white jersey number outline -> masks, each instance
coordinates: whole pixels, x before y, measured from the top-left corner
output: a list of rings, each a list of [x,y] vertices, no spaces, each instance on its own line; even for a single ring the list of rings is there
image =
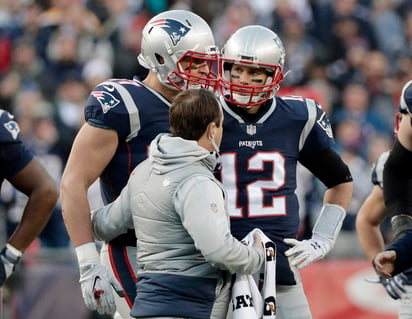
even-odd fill
[[[286,215],[286,209],[285,196],[273,196],[271,205],[264,205],[264,194],[265,190],[277,190],[284,186],[286,178],[285,159],[281,153],[277,152],[257,152],[248,160],[247,169],[248,172],[256,171],[261,172],[264,168],[264,163],[271,162],[273,167],[272,172],[271,179],[257,179],[246,185],[246,191],[248,210],[248,217],[256,217],[279,216]],[[238,206],[238,202],[239,190],[237,184],[237,172],[236,168],[237,156],[236,152],[221,154],[222,166],[221,170],[222,182],[227,192],[228,198],[227,204],[229,213],[231,217],[243,217],[243,208]]]

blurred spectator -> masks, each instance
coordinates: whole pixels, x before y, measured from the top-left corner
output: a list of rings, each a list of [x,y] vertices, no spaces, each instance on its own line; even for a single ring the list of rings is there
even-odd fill
[[[315,24],[313,30],[316,37],[325,45],[332,49],[332,61],[344,57],[345,52],[352,43],[361,41],[370,48],[376,48],[376,40],[371,26],[369,20],[370,9],[358,0],[332,0],[330,1],[312,1],[312,7],[314,14]]]
[[[362,129],[359,122],[349,119],[347,119],[339,123],[335,130],[335,135],[336,145],[345,163],[349,166],[351,173],[355,176],[353,186],[353,194],[350,206],[347,213],[342,229],[353,231],[355,230],[355,216],[364,200],[368,196],[372,186],[368,184],[370,177],[370,172],[371,166],[364,157],[359,156],[361,144],[362,133]]]
[[[300,21],[305,27],[305,29],[311,26],[313,22],[313,16],[312,9],[310,5],[310,1],[306,0],[278,0],[273,2],[273,11],[271,24],[274,31],[278,33],[281,30],[285,30],[286,27],[284,26],[285,20],[291,17],[294,17]],[[258,8],[257,3],[261,1],[256,1],[250,0],[251,6],[257,8]],[[263,6],[258,13],[263,14]],[[281,39],[284,41],[284,38]],[[266,12],[270,12],[269,10]]]
[[[211,26],[215,39],[217,45],[221,48],[228,38],[239,28],[250,24],[254,24],[256,18],[255,13],[252,9],[249,3],[245,0],[229,0],[226,6],[222,12],[217,14],[213,20]]]
[[[18,73],[14,72],[9,72],[0,78],[0,107],[8,111],[12,110],[13,99],[14,101],[15,96],[19,90],[21,85],[21,79]]]
[[[366,87],[369,98],[371,111],[381,118],[388,130],[392,132],[394,120],[394,115],[393,102],[392,98],[393,94],[392,80],[394,71],[392,71],[385,55],[379,51],[368,51],[366,54],[360,69],[362,73],[362,82]],[[395,105],[399,104],[397,101]],[[386,133],[387,131],[382,132]]]
[[[56,88],[68,78],[75,78],[79,80],[81,79],[81,74],[84,63],[79,57],[79,40],[80,40],[78,32],[74,29],[70,27],[61,27],[54,32],[49,43],[47,53],[47,61],[43,75],[42,81],[42,90],[47,98],[52,99],[56,92]]]
[[[390,137],[393,133],[393,124],[390,126],[386,125],[380,117],[371,109],[368,91],[364,85],[356,83],[351,83],[346,86],[342,94],[341,104],[336,108],[332,114],[331,124],[336,128],[341,122],[350,120],[356,122],[359,126],[360,130],[359,142],[357,139],[356,148],[352,150],[357,152],[364,158],[366,158],[366,146],[370,139],[377,134],[386,134]],[[352,144],[352,148],[356,147]],[[348,130],[349,134],[352,131]]]
[[[349,83],[353,82],[357,82],[361,83],[363,78],[362,77],[361,67],[365,60],[365,58],[368,52],[368,49],[361,45],[354,45],[349,48],[346,51],[344,58],[339,59],[332,62],[328,64],[326,68],[328,77],[333,84],[342,89],[344,87]]]
[[[113,77],[113,71],[111,66],[106,60],[99,58],[93,58],[86,62],[83,68],[82,73],[82,77],[84,80],[87,87],[87,91],[91,91],[98,84],[104,81]]]
[[[405,34],[403,32],[403,23],[402,18],[398,15],[394,9],[398,1],[392,0],[372,0],[371,24],[377,41],[378,49],[385,54],[387,61],[392,68],[398,57],[407,54],[409,50],[409,45],[406,40]]]
[[[40,60],[38,56],[35,48],[35,44],[34,40],[30,37],[23,36],[16,39],[13,45],[11,62],[8,71],[8,73],[14,72],[18,74],[20,78],[20,88],[24,90],[31,89],[38,89],[41,78],[44,71],[43,66],[43,61]]]
[[[76,78],[68,78],[56,86],[56,93],[53,100],[52,100],[54,112],[54,118],[56,122],[62,142],[64,148],[63,152],[68,156],[75,136],[77,132],[83,123],[84,119],[83,114],[85,105],[89,92],[85,82]]]
[[[386,151],[392,148],[392,145],[394,141],[394,139],[387,136],[379,135],[375,136],[377,137],[372,138],[369,142],[367,146],[367,159],[368,163],[372,166],[377,160],[380,155],[381,154]]]
[[[307,74],[307,78],[304,85],[318,92],[318,96],[317,100],[322,106],[329,118],[333,110],[333,107],[337,102],[339,98],[339,92],[335,84],[329,79],[328,74],[328,69],[326,59],[321,55],[315,55],[314,59],[311,62],[308,66]]]
[[[112,67],[113,77],[120,78],[133,78],[134,75],[140,75],[146,72],[143,68],[139,66],[136,56],[140,47],[141,35],[141,31],[146,22],[151,18],[152,14],[147,7],[143,6],[140,8],[133,7],[133,2],[125,0],[112,1],[106,0],[105,3],[109,17],[103,23],[103,35],[108,40],[112,48],[117,52],[113,56],[113,63]]]
[[[282,40],[285,48],[287,58],[285,64],[284,69],[290,71],[283,81],[282,85],[300,85],[307,78],[308,66],[310,65],[317,54],[321,54],[323,48],[317,40],[305,32],[305,24],[294,14],[293,14],[283,19],[282,27],[278,33]]]

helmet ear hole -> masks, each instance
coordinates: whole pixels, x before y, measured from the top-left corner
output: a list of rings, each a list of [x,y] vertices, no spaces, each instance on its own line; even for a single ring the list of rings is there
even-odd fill
[[[155,55],[157,62],[161,65],[165,64],[164,63],[164,58],[160,55],[157,53],[155,53]]]

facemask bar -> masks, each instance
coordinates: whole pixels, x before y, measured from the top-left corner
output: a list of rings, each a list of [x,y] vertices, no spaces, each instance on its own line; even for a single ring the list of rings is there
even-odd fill
[[[217,60],[218,60],[218,51],[216,46],[208,50],[208,53],[197,52],[193,51],[188,51],[178,59],[176,65],[178,70],[170,72],[167,79],[171,85],[182,91],[189,89],[197,89],[201,88],[214,91],[218,89],[219,80],[217,74],[215,73]],[[204,68],[206,72],[205,76],[196,75],[191,72],[197,68]],[[182,66],[182,61],[185,60],[185,66],[188,62],[188,66],[185,70]]]

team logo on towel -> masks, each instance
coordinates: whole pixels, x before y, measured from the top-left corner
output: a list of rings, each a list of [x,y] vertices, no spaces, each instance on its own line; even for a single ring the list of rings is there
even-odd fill
[[[276,259],[276,247],[274,243],[269,241],[266,244],[265,242],[266,257],[266,261],[271,261]]]
[[[270,296],[265,299],[265,304],[264,311],[263,315],[266,316],[271,316],[276,315],[276,301],[274,297],[272,296]]]

